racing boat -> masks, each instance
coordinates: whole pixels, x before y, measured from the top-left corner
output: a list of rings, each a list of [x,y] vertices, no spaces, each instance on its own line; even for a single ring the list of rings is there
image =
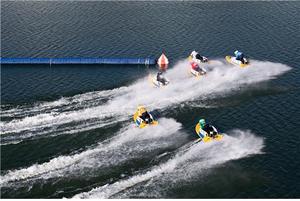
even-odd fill
[[[189,61],[191,62],[195,62],[199,64],[201,63],[205,63],[208,62],[208,58],[204,56],[202,56],[197,52],[194,50],[190,55],[188,58]]]
[[[205,69],[200,67],[196,62],[192,62],[191,64],[190,73],[197,78],[201,78],[199,77],[202,76],[206,74],[206,70]]]
[[[167,86],[170,82],[167,78],[163,76],[158,80],[156,75],[152,76],[151,75],[149,76],[152,83],[155,87],[162,87]]]
[[[151,113],[149,112],[147,112],[146,108],[143,106],[139,106],[133,116],[133,119],[136,125],[140,128],[144,128],[149,125],[157,125],[158,123],[158,121],[154,119]]]
[[[213,140],[217,140],[218,141],[222,139],[223,135],[219,133],[215,127],[211,126],[212,128],[212,130],[208,133],[201,129],[200,124],[198,123],[195,128],[195,130],[197,134],[204,143],[209,142]]]
[[[248,58],[247,60],[245,57],[243,58],[244,62],[243,63],[239,60],[238,60],[234,57],[230,56],[226,56],[225,58],[227,62],[232,63],[230,64],[236,65],[243,68],[243,67],[247,67],[249,64]]]

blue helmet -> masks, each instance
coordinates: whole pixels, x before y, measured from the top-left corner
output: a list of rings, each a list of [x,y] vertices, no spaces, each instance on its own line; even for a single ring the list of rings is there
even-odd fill
[[[201,128],[203,129],[206,124],[205,119],[200,119],[199,122]]]

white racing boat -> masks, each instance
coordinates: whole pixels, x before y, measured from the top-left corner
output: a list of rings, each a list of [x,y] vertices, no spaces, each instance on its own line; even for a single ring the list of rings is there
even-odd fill
[[[189,59],[190,62],[195,62],[199,64],[201,63],[205,63],[208,62],[208,58],[204,56],[202,56],[197,52],[194,50],[190,55],[188,59]]]
[[[149,77],[153,85],[157,87],[162,87],[168,85],[170,83],[169,79],[164,76],[163,77],[161,73],[158,77],[158,75],[154,75],[152,76],[150,75]]]

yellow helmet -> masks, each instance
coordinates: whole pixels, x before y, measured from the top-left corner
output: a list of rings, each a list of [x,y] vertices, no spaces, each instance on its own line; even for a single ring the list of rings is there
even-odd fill
[[[143,106],[138,106],[138,110],[137,108],[138,112],[138,114],[141,115],[145,112],[146,112],[146,108]]]

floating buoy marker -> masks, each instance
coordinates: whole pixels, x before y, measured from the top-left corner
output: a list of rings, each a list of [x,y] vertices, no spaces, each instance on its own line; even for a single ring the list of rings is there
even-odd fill
[[[164,53],[162,53],[162,54],[159,58],[157,62],[157,64],[158,64],[160,68],[165,69],[166,69],[169,63],[169,61],[167,57],[166,57]]]

